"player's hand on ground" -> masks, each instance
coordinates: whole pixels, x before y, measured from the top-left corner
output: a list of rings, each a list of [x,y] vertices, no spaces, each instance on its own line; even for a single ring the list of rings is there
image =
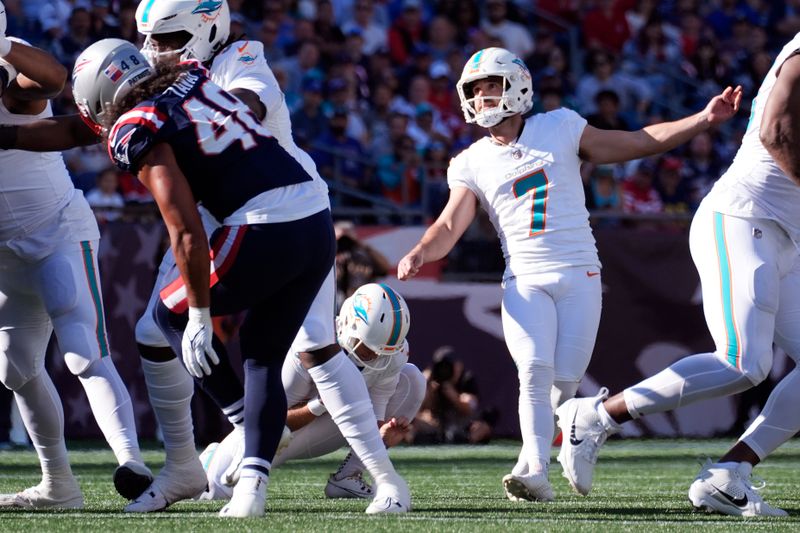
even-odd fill
[[[219,359],[212,345],[213,335],[213,327],[209,308],[197,308],[189,307],[189,319],[182,340],[182,356],[184,364],[191,375],[198,378],[211,374],[211,362],[215,365],[219,363]]]
[[[393,417],[382,425],[380,429],[380,433],[384,443],[387,448],[395,446],[403,441],[406,434],[410,431],[411,427],[409,420],[404,417]]]
[[[714,97],[706,106],[707,118],[708,122],[713,125],[719,124],[729,119],[735,115],[739,108],[743,91],[741,85],[734,88],[728,86],[721,94]]]
[[[399,280],[407,280],[415,276],[419,271],[424,262],[423,256],[421,251],[412,251],[400,260],[398,266],[397,275]]]

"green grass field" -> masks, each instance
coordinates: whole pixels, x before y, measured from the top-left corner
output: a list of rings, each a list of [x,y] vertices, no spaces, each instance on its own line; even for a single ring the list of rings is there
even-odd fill
[[[328,474],[335,469],[345,452],[341,451],[316,460],[293,463],[275,471],[269,490],[267,515],[264,519],[222,520],[215,515],[222,503],[182,502],[161,513],[149,515],[126,515],[120,512],[125,502],[114,492],[110,479],[114,465],[111,452],[72,446],[71,461],[84,491],[86,509],[75,512],[31,512],[0,509],[0,531],[66,531],[88,533],[111,531],[342,531],[346,529],[353,531],[603,531],[741,531],[742,519],[692,512],[685,492],[699,468],[698,458],[721,455],[730,441],[642,440],[610,441],[601,454],[592,495],[584,498],[572,493],[555,460],[551,477],[558,500],[550,504],[516,503],[505,500],[499,479],[513,466],[519,444],[510,442],[478,447],[451,446],[399,448],[391,452],[398,470],[406,477],[412,489],[414,510],[409,515],[369,517],[362,513],[367,503],[361,501],[324,499],[323,488]],[[796,481],[800,466],[800,442],[790,442],[756,471],[769,482],[763,493],[768,501],[789,511],[792,516],[781,519],[747,519],[746,531],[800,531],[800,498]],[[12,492],[39,482],[39,469],[33,452],[0,452],[0,492]],[[160,450],[146,451],[146,460],[157,469],[163,459]]]

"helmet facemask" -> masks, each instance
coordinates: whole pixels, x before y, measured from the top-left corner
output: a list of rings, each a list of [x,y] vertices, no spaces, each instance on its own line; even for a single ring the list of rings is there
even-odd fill
[[[462,109],[465,115],[465,119],[467,123],[476,123],[482,127],[492,127],[498,124],[505,118],[518,113],[514,111],[509,107],[510,99],[507,90],[509,86],[507,79],[503,76],[498,77],[502,79],[503,91],[500,96],[474,96],[473,89],[475,84],[482,79],[487,79],[493,76],[486,76],[488,77],[473,80],[459,87],[459,93],[461,97],[462,105]],[[477,109],[475,103],[480,99],[483,103],[479,112]],[[496,106],[486,106],[486,101],[496,101]]]

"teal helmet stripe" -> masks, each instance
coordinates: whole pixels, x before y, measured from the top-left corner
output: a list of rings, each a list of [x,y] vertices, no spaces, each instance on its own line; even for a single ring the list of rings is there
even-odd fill
[[[389,339],[386,344],[388,346],[393,346],[397,344],[402,327],[401,306],[398,297],[392,288],[385,284],[381,283],[379,285],[384,291],[388,297],[392,306],[393,324]]]
[[[142,15],[142,22],[147,23],[149,18],[149,14],[152,7],[155,2],[155,0],[148,0],[148,1],[147,5],[146,5]]]

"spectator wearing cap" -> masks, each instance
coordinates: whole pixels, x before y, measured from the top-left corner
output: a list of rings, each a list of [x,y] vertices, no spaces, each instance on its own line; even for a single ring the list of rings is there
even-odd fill
[[[353,17],[342,24],[342,30],[346,35],[350,34],[353,30],[359,30],[363,39],[362,50],[363,54],[368,56],[383,48],[387,48],[388,44],[388,33],[386,28],[378,24],[375,20],[375,8],[373,0],[355,0],[353,7]]]
[[[434,107],[429,102],[423,102],[417,105],[415,112],[415,119],[409,124],[408,135],[415,141],[417,151],[421,153],[434,141],[447,142],[449,137],[449,133],[440,121],[434,119]]]
[[[354,94],[354,87],[348,80],[342,77],[334,77],[329,80],[327,86],[327,101],[323,103],[323,110],[326,115],[330,116],[337,110],[345,109],[348,115],[346,136],[357,139],[362,144],[368,140],[368,132],[363,119],[361,116],[359,106]]]
[[[321,105],[323,101],[323,83],[319,78],[311,77],[303,79],[301,107],[291,114],[292,132],[297,144],[306,151],[310,150],[311,142],[324,134],[327,128],[328,119],[323,112]]]
[[[663,207],[660,196],[654,186],[654,177],[656,166],[652,160],[639,160],[634,166],[633,173],[625,179],[622,186],[623,198],[623,212],[637,214],[645,214],[662,213]],[[652,224],[643,224],[647,227],[652,227]]]
[[[316,18],[314,22],[314,31],[319,43],[321,54],[321,60],[324,67],[330,67],[342,53],[345,41],[345,36],[335,21],[332,3],[328,0],[317,0]]]
[[[524,59],[533,52],[535,46],[529,30],[521,24],[508,19],[507,0],[487,0],[486,5],[486,15],[481,24],[482,29],[489,35],[498,39],[503,43],[503,47],[515,54],[519,57]]]
[[[675,213],[688,214],[698,206],[693,204],[692,192],[689,184],[684,178],[682,171],[683,167],[682,161],[677,157],[668,155],[661,158],[659,163],[657,177],[655,185],[660,197],[664,212],[669,213]]]
[[[264,50],[264,57],[268,64],[272,65],[283,60],[285,56],[283,48],[277,44],[278,36],[278,26],[276,22],[270,19],[263,19],[258,32],[258,40],[263,44]]]
[[[420,0],[403,0],[403,9],[402,13],[390,28],[388,37],[390,57],[395,65],[404,66],[409,65],[416,44],[423,42],[425,28],[422,11],[422,4]]]
[[[449,147],[446,143],[438,141],[433,141],[426,149],[423,154],[424,186],[426,192],[424,196],[426,202],[425,209],[426,214],[431,217],[436,217],[441,211],[446,203],[449,192],[449,187],[447,183],[447,169],[449,165],[450,153]]]
[[[631,34],[625,14],[627,4],[632,3],[625,0],[598,0],[596,7],[588,12],[584,18],[582,26],[584,39],[587,46],[592,49],[601,49],[608,50],[616,54],[620,53],[626,41],[630,38]]]
[[[370,95],[369,106],[366,107],[364,114],[364,123],[370,135],[369,152],[374,155],[376,161],[379,155],[373,150],[391,146],[391,141],[389,135],[389,122],[391,115],[390,105],[392,100],[393,94],[392,88],[383,83],[378,83],[373,89]]]
[[[392,152],[378,159],[377,172],[382,196],[398,205],[405,206],[412,206],[419,205],[420,201],[421,184],[423,176],[421,161],[415,142],[409,135],[403,135],[394,142]]]
[[[369,170],[365,164],[367,155],[358,139],[351,137],[347,135],[348,118],[349,113],[346,108],[341,107],[333,110],[327,130],[314,144],[314,149],[311,154],[317,165],[321,175],[325,178],[345,187],[365,193],[376,193]],[[342,205],[364,207],[370,204],[362,200],[346,196]]]
[[[67,69],[71,70],[79,54],[93,42],[91,31],[91,14],[85,7],[76,7],[72,11],[68,21],[68,33],[59,39],[52,42],[50,49],[52,53]]]
[[[433,62],[429,70],[429,75],[431,80],[430,89],[429,101],[439,112],[443,116],[454,113],[452,107],[453,99],[453,92],[454,85],[451,79],[451,70],[449,64],[442,60]]]

